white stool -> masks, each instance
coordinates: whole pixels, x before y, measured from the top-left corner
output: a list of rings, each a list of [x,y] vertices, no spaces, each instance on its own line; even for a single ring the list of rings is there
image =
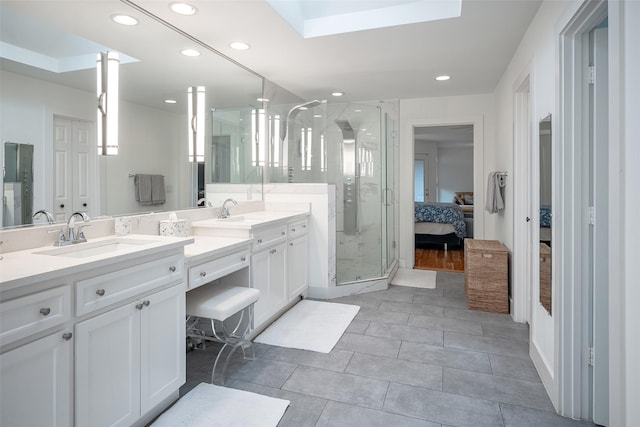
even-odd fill
[[[229,359],[238,347],[242,349],[244,358],[253,361],[255,357],[251,343],[246,337],[253,326],[253,305],[259,299],[260,293],[258,289],[243,287],[233,287],[211,284],[202,286],[187,292],[186,297],[187,329],[187,336],[197,340],[206,340],[220,342],[224,344],[218,353],[213,366],[211,383],[215,383],[216,368],[226,349],[230,350],[222,367],[222,371],[219,375],[221,386],[224,382],[224,376]],[[199,326],[201,319],[207,319],[211,321],[212,337],[207,335]],[[231,332],[229,332],[225,321],[238,313],[239,319]],[[245,320],[245,313],[249,314]]]

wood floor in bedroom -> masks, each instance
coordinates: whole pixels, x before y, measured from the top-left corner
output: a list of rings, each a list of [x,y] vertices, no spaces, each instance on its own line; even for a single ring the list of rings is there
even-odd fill
[[[462,272],[464,271],[464,250],[462,247],[458,248],[449,248],[446,252],[443,248],[443,245],[430,245],[427,247],[415,249],[415,264],[414,268],[421,269]]]

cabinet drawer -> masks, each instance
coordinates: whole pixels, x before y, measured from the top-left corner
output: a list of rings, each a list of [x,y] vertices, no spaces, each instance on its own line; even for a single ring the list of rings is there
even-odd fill
[[[299,236],[306,234],[308,230],[308,222],[307,219],[295,222],[288,225],[288,239],[294,239]]]
[[[0,344],[4,345],[17,340],[47,329],[61,324],[69,320],[71,315],[70,302],[71,291],[69,286],[61,286],[56,288],[0,303]]]
[[[193,289],[245,267],[248,267],[250,263],[250,255],[249,250],[242,250],[202,264],[194,266],[189,268],[189,289]]]
[[[76,315],[80,316],[90,312],[110,305],[134,296],[141,293],[172,282],[181,280],[184,272],[184,255],[175,255],[121,270],[76,282]]]
[[[274,243],[286,240],[286,235],[287,227],[284,225],[279,227],[270,228],[263,230],[257,231],[253,236],[253,250],[258,252],[261,248],[266,247]]]

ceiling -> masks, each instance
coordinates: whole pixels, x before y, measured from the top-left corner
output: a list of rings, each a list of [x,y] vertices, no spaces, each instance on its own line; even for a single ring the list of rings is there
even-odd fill
[[[198,0],[190,1],[199,11],[193,16],[183,16],[173,13],[168,6],[170,0],[133,0],[134,3],[207,45],[304,99],[329,99],[333,91],[345,92],[339,102],[448,96],[489,93],[494,90],[524,33],[540,5],[542,0],[462,0],[461,17],[363,30],[355,30],[345,33],[304,38],[265,0]],[[59,27],[98,44],[114,32],[87,23],[89,15],[100,13],[129,13],[133,10],[126,3],[103,0],[64,1],[44,0],[30,10],[42,19],[53,20]],[[165,44],[165,39],[147,31],[145,37],[121,37],[116,48],[121,52],[135,58],[154,54],[154,49],[149,49],[149,43]],[[393,0],[341,0],[313,0],[325,4],[323,17],[330,16],[332,7],[342,3],[342,12],[346,3],[352,5],[352,11],[361,12],[365,3],[387,7]],[[251,45],[251,50],[235,51],[228,46],[232,41],[242,41]],[[451,81],[435,82],[434,77],[441,74],[451,75]],[[413,2],[409,0],[396,0],[399,5]],[[13,2],[18,7],[32,2]],[[63,16],[70,8],[74,11],[71,16]],[[428,3],[436,0],[419,0]],[[158,57],[164,50],[158,49]]]

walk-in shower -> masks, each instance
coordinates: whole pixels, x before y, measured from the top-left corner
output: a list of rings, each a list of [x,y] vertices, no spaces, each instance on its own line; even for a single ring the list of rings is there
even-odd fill
[[[329,104],[314,100],[291,107],[285,120],[280,123],[283,157],[280,177],[273,177],[274,181],[296,183],[325,183],[334,184],[336,189],[336,283],[340,285],[384,277],[397,259],[394,228],[395,215],[393,197],[394,156],[396,107],[394,103],[373,102],[369,103]]]

